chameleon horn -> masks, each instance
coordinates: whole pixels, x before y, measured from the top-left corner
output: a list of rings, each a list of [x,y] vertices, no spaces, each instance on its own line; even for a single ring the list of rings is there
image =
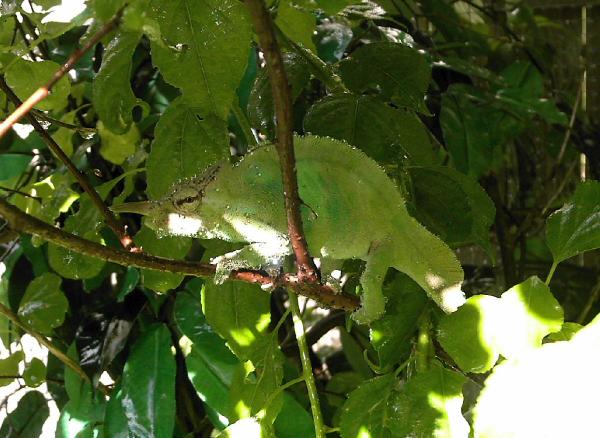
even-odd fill
[[[110,206],[110,210],[116,213],[134,213],[144,215],[149,215],[152,211],[154,206],[152,202],[148,201],[142,201],[138,202],[133,202],[117,205]]]

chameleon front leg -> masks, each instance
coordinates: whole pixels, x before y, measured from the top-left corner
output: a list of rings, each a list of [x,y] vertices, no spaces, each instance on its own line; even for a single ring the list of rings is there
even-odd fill
[[[272,242],[260,242],[250,244],[242,248],[211,259],[211,263],[216,265],[216,271],[214,281],[217,284],[221,284],[227,280],[230,276],[232,271],[245,269],[252,270],[265,270],[270,276],[277,276],[280,272],[285,256],[289,254],[289,248],[284,244],[275,244]]]
[[[390,264],[391,256],[391,252],[388,245],[377,242],[373,242],[366,258],[366,264],[365,269],[360,278],[360,283],[362,287],[361,304],[361,308],[353,313],[352,317],[357,323],[366,324],[371,322],[382,316],[385,310],[385,305],[386,299],[382,291],[383,282]]]

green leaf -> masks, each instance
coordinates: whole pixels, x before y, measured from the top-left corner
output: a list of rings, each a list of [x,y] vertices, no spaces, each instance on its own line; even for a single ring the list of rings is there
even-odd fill
[[[351,56],[342,61],[339,66],[342,78],[346,86],[355,93],[376,92],[386,99],[391,101],[397,105],[409,108],[416,111],[424,109],[424,96],[430,82],[430,68],[424,56],[415,50],[402,44],[387,42],[378,42],[364,45],[353,52]]]
[[[311,416],[302,405],[300,405],[293,396],[286,392],[283,395],[283,401],[281,409],[274,424],[276,438],[298,438],[296,437],[313,438],[315,435],[314,424]]]
[[[272,90],[267,69],[263,67],[260,71],[255,81],[249,97],[248,108],[248,116],[251,124],[267,134],[268,138],[274,138],[275,134],[275,108],[273,102]],[[292,99],[295,100],[300,94],[310,79],[310,69],[306,60],[300,56],[294,53],[285,53],[283,58],[286,75],[291,88]]]
[[[419,318],[428,301],[427,295],[417,284],[404,274],[397,274],[392,281],[384,285],[383,292],[387,299],[385,316],[371,324],[370,337],[371,343],[378,354],[380,367],[392,366],[406,356],[412,348],[411,340],[415,332]]]
[[[538,278],[534,276],[503,293],[501,297],[502,313],[506,322],[501,333],[497,334],[497,341],[500,353],[507,358],[517,358],[532,350],[541,346],[543,338],[550,333],[560,331],[564,319],[563,310],[546,285]]]
[[[490,111],[485,107],[475,105],[459,86],[453,86],[442,96],[442,105],[440,120],[446,144],[449,152],[457,169],[474,177],[478,177],[487,172],[494,165],[495,149],[498,145],[492,139],[488,127],[497,125],[490,116]]]
[[[191,239],[186,237],[172,236],[159,237],[156,232],[145,226],[134,237],[135,244],[143,248],[146,253],[159,256],[163,256],[176,259],[182,259],[188,253],[191,246]],[[146,269],[141,269],[142,283],[145,287],[163,293],[175,288],[180,284],[185,275]]]
[[[137,268],[131,267],[128,267],[122,282],[121,288],[117,296],[117,302],[123,302],[125,298],[128,294],[132,292],[139,283],[140,279],[140,272]]]
[[[316,25],[316,17],[311,13],[295,6],[288,1],[281,1],[277,9],[277,15],[274,23],[282,30],[284,34],[294,41],[300,44],[316,53],[317,51],[312,39]]]
[[[480,438],[526,437],[581,437],[594,436],[597,432],[597,401],[600,390],[600,381],[597,377],[597,371],[600,364],[600,317],[597,316],[592,322],[575,334],[570,341],[545,344],[519,360],[508,360],[496,366],[492,374],[485,380],[485,386],[479,396],[474,411],[473,422],[474,436]]]
[[[4,359],[0,359],[0,375],[7,376],[15,376],[19,375],[19,363],[23,360],[24,356],[23,351],[19,350]],[[5,378],[0,378],[0,387],[6,386],[10,384],[15,381],[15,377],[7,377]]]
[[[402,437],[427,437],[468,438],[470,429],[469,425],[460,412],[463,401],[462,388],[467,379],[460,374],[445,368],[435,361],[429,370],[419,374],[412,378],[403,386],[401,391],[393,395],[391,402],[388,406],[389,424],[393,436]]]
[[[217,285],[211,282],[205,284],[202,295],[202,302],[204,313],[208,322],[220,336],[226,340],[231,350],[242,360],[250,360],[260,354],[260,342],[264,335],[268,333],[268,328],[270,321],[270,296],[257,285],[234,281],[229,281],[221,285]]]
[[[215,437],[217,438],[274,438],[272,431],[266,425],[254,418],[247,418],[238,421],[230,426],[222,432]]]
[[[150,4],[153,16],[159,24],[163,42],[152,41],[152,61],[158,66],[166,81],[181,89],[184,95],[206,114],[212,113],[226,121],[238,85],[245,71],[252,34],[248,17],[244,6],[236,0],[207,0],[200,2],[189,0],[181,0],[173,2],[155,0]]]
[[[93,104],[103,125],[109,130],[116,134],[123,134],[128,131],[133,121],[132,112],[137,100],[131,88],[130,81],[132,66],[132,57],[141,37],[141,33],[120,31],[114,37],[106,47],[104,53],[101,67],[94,79],[93,86]],[[102,0],[96,4],[106,1]]]
[[[438,340],[444,349],[464,372],[482,373],[490,370],[497,361],[500,353],[496,341],[496,335],[503,330],[500,307],[498,298],[486,295],[476,295],[467,299],[466,303],[451,314],[445,315],[440,320],[438,330]]]
[[[214,332],[212,328],[206,321],[202,312],[200,299],[189,293],[180,293],[177,297],[174,310],[175,319],[180,330],[188,339],[191,345],[183,344],[183,348],[188,376],[199,396],[217,415],[213,415],[210,410],[208,414],[213,424],[223,427],[222,417],[234,419],[236,414],[232,408],[229,393],[229,388],[232,383],[239,361],[226,346],[222,338]]]
[[[154,141],[147,162],[147,191],[149,198],[158,199],[168,192],[172,185],[180,180],[198,175],[209,166],[230,156],[227,129],[226,123],[217,117],[212,115],[205,116],[200,114],[199,108],[189,106],[181,99],[177,99],[169,107],[157,124]]]
[[[105,437],[116,438],[130,438],[127,421],[127,418],[124,413],[122,406],[123,391],[120,386],[114,388],[110,398],[106,406],[104,422]]]
[[[171,336],[169,331],[163,324],[157,324],[148,328],[141,336],[133,347],[123,371],[122,396],[121,405],[127,418],[129,432],[135,436],[172,438],[175,416],[175,360],[171,351]]]
[[[34,329],[43,333],[47,333],[51,332],[52,328],[62,325],[68,306],[68,302],[64,294],[60,288],[61,282],[61,278],[55,274],[49,273],[45,273],[33,280],[28,286],[19,306],[18,315]]]
[[[26,364],[23,374],[23,378],[27,386],[32,387],[37,387],[45,381],[46,377],[46,367],[42,361],[37,358],[33,358],[30,362]]]
[[[0,436],[7,438],[28,437],[42,437],[42,428],[49,415],[49,410],[48,403],[43,394],[37,391],[30,391],[20,399],[16,409],[9,414],[4,420],[0,432]]]
[[[562,326],[560,331],[549,334],[545,339],[546,340],[551,342],[568,341],[572,339],[574,335],[582,329],[582,325],[577,323],[571,322],[565,322]]]
[[[306,132],[322,136],[328,136],[345,141],[361,149],[377,161],[397,163],[398,160],[405,158],[415,165],[431,165],[437,161],[435,157],[427,131],[416,115],[410,111],[398,110],[391,107],[371,96],[359,96],[351,94],[342,94],[327,97],[313,105],[306,115],[304,122],[304,128]]]
[[[6,69],[5,76],[7,84],[9,85],[21,100],[25,100],[42,85],[48,82],[56,71],[60,70],[60,65],[52,61],[30,62],[19,58]],[[70,84],[68,80],[68,75],[66,75],[56,83],[47,97],[34,107],[41,110],[59,110],[65,107],[67,103],[67,98],[70,92]]]
[[[522,357],[527,353],[540,347],[544,337],[550,333],[559,331],[563,323],[563,313],[562,309],[546,285],[536,277],[531,278],[503,293],[500,299],[484,295],[477,295],[469,298],[465,304],[452,314],[444,315],[440,321],[438,339],[443,348],[456,362],[464,372],[487,372],[496,362],[500,353],[508,359]]]
[[[343,438],[370,437],[383,437],[390,436],[389,424],[389,417],[387,413],[387,405],[391,396],[395,392],[396,380],[393,374],[389,374],[363,382],[356,390],[350,394],[343,407],[340,422],[340,433]]]
[[[596,181],[588,181],[579,185],[570,200],[559,210],[550,215],[546,223],[546,239],[556,264],[571,257],[589,250],[600,248],[600,183]]]
[[[134,154],[137,146],[141,140],[139,131],[135,124],[131,125],[128,131],[121,135],[113,133],[112,131],[106,128],[102,121],[98,121],[97,126],[101,141],[100,153],[104,159],[112,163],[119,165],[123,164],[125,160]]]
[[[18,176],[26,170],[32,160],[32,157],[28,155],[14,154],[0,154],[0,181],[8,180]]]
[[[415,206],[415,217],[431,231],[451,246],[455,247],[471,243],[478,243],[484,248],[491,252],[490,236],[490,228],[495,218],[495,207],[492,201],[480,185],[474,180],[448,167],[410,167],[408,170],[411,178],[412,200]]]

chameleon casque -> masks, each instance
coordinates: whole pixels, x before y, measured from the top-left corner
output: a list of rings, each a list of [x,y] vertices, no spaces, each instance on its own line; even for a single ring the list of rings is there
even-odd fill
[[[463,277],[462,268],[451,249],[408,214],[401,193],[379,165],[359,150],[341,141],[307,135],[295,139],[296,163],[304,229],[311,255],[321,258],[322,276],[337,268],[344,259],[356,258],[367,262],[360,281],[362,287],[361,308],[352,315],[357,322],[367,323],[380,317],[386,308],[381,286],[389,266],[405,273],[421,286],[444,311],[452,312],[465,301],[460,287]],[[216,283],[224,281],[233,269],[261,269],[282,265],[284,258],[292,253],[288,237],[280,169],[275,147],[271,145],[257,148],[235,165],[226,164],[211,168],[204,176],[175,184],[171,192],[161,200],[125,204],[113,207],[114,211],[140,213],[146,216],[145,224],[160,234],[178,235],[247,243],[243,248],[212,260],[217,266]]]

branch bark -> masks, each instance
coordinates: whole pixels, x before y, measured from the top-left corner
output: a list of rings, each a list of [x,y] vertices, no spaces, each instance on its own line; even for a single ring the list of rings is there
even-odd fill
[[[91,185],[83,173],[81,173],[70,159],[52,137],[48,133],[46,130],[31,113],[26,113],[25,116],[34,129],[41,137],[48,147],[62,163],[66,166],[69,171],[75,178],[83,190],[89,195],[92,202],[105,218],[105,222],[115,233],[119,238],[123,247],[127,249],[131,247],[133,243],[132,239],[128,236],[124,229],[114,215],[108,208],[97,192]],[[21,101],[7,84],[2,76],[0,76],[0,88],[12,102],[18,105]]]
[[[168,259],[140,253],[135,253],[103,246],[59,229],[23,212],[4,200],[0,198],[0,215],[8,222],[11,229],[19,232],[37,235],[46,241],[82,254],[101,259],[121,265],[177,273],[199,277],[212,277],[215,273],[215,266],[210,264]],[[273,278],[256,271],[234,271],[230,278],[234,280],[238,280],[257,284],[278,286],[289,288],[299,294],[315,300],[325,307],[337,308],[349,311],[355,311],[359,306],[359,299],[355,296],[344,294],[337,294],[330,287],[314,283],[305,283],[295,276],[289,275]]]
[[[301,201],[298,192],[298,188],[293,141],[293,103],[281,53],[276,39],[273,22],[269,12],[263,0],[244,0],[249,12],[265,58],[271,84],[277,123],[277,137],[276,141],[282,175],[282,179],[288,226],[288,232],[298,268],[298,278],[302,281],[316,282],[318,278],[316,274],[316,269],[310,256],[303,228],[300,210]]]
[[[28,114],[33,107],[48,96],[51,89],[67,72],[71,70],[74,66],[83,56],[88,51],[93,47],[105,36],[117,27],[123,14],[123,7],[111,19],[103,25],[101,29],[97,32],[80,48],[74,51],[65,63],[55,72],[50,80],[43,86],[37,89],[25,102],[21,103],[11,115],[0,124],[0,139],[11,129],[11,127],[23,117]]]

